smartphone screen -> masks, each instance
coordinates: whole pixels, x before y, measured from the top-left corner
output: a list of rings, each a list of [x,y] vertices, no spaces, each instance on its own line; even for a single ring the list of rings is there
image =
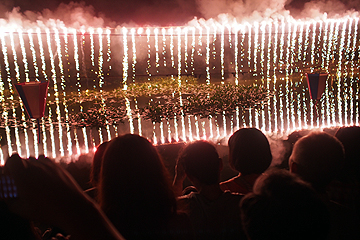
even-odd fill
[[[9,175],[3,174],[2,170],[0,173],[0,199],[11,199],[16,198],[18,197],[17,188],[14,181]]]

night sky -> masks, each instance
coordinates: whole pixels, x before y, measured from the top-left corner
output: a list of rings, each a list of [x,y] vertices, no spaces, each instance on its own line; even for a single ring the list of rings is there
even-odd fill
[[[297,18],[308,17],[313,17],[320,12],[328,12],[329,16],[337,14],[343,15],[347,14],[349,10],[353,9],[356,11],[360,9],[360,0],[347,0],[343,1],[335,0],[267,0],[85,0],[81,1],[59,0],[1,0],[0,7],[0,18],[8,18],[8,12],[13,11],[14,7],[18,7],[17,11],[31,21],[50,18],[60,19],[66,23],[66,21],[74,21],[73,17],[69,18],[69,14],[82,16],[86,19],[93,17],[104,20],[98,24],[105,26],[114,25],[156,25],[161,26],[168,25],[184,25],[195,17],[204,19],[215,18],[220,14],[225,13],[238,19],[255,17],[268,17],[278,13],[282,15],[290,15]]]

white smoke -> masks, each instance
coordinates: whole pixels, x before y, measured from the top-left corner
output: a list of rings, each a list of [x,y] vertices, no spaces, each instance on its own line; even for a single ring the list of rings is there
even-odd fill
[[[204,19],[208,19],[212,18],[218,20],[223,19],[224,15],[229,19],[235,19],[239,22],[248,21],[246,22],[260,21],[263,19],[273,19],[286,17],[290,16],[296,19],[302,19],[330,17],[332,18],[343,17],[348,15],[357,16],[360,9],[360,0],[347,0],[343,1],[335,0],[320,0],[308,1],[286,0],[271,0],[267,1],[259,0],[196,0],[199,12],[200,12]]]
[[[272,17],[276,15],[281,15],[285,16],[289,14],[288,10],[285,9],[285,5],[288,0],[270,0],[266,1],[258,0],[196,0],[197,4],[201,13],[205,19],[212,18],[216,18],[222,14],[226,14],[230,17],[234,17],[239,21],[255,19],[264,18],[268,18]]]
[[[358,11],[360,6],[360,1],[358,0],[349,1],[327,0],[323,0],[319,1],[314,1],[308,2],[304,4],[304,8],[301,12],[299,17],[306,18],[315,18],[320,15],[324,13],[325,13],[330,17],[334,18],[338,17],[342,17],[346,15],[358,15]]]
[[[84,2],[78,3],[71,2],[68,4],[64,4],[62,3],[53,11],[49,9],[43,9],[37,12],[35,11],[24,10],[19,7],[15,7],[8,11],[9,5],[0,4],[0,10],[3,14],[0,20],[2,24],[6,23],[8,26],[15,25],[25,27],[43,26],[50,27],[62,27],[64,26],[79,29],[82,27],[99,27],[114,26],[115,24],[111,19],[102,17],[97,17],[94,7],[86,5]]]

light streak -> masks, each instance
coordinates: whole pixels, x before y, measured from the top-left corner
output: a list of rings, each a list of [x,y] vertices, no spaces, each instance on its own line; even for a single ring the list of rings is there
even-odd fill
[[[156,73],[159,73],[159,69],[158,69],[160,65],[159,62],[160,62],[159,51],[159,41],[158,36],[159,32],[158,28],[155,28],[154,31],[155,47],[155,63]]]
[[[25,76],[26,82],[28,82],[30,81],[29,76],[29,72],[28,63],[26,55],[25,45],[24,43],[23,34],[21,29],[18,29],[18,34],[21,50],[23,59],[22,59],[24,67]]]
[[[210,139],[213,139],[214,135],[213,137],[213,133],[212,118],[213,118],[210,114],[209,119],[209,130],[210,134],[209,132],[210,136],[209,134]],[[205,136],[206,136],[206,134],[202,135]]]
[[[355,18],[355,22],[353,38],[353,45],[351,51],[351,57],[352,67],[354,67],[354,62],[356,50],[356,46],[358,34],[358,26],[359,18]]]
[[[56,148],[55,146],[54,125],[52,121],[52,110],[49,106],[48,115],[49,128],[51,146],[52,152],[52,158],[56,159]],[[45,139],[44,137],[43,141]],[[46,145],[46,144],[47,143],[43,144]],[[44,124],[43,125],[44,127]]]
[[[181,45],[181,28],[178,27],[176,30],[177,32],[177,41],[178,45],[177,43],[178,49],[177,47],[178,53],[178,83],[179,87],[181,87],[181,79],[182,67],[181,60],[182,62]]]
[[[303,122],[304,128],[308,128],[308,121],[307,112],[308,114],[307,102],[306,95],[308,91],[307,90],[305,86],[303,87],[302,88],[302,99],[303,107],[302,105],[303,113]],[[302,79],[304,83],[304,78],[302,78]]]
[[[273,53],[273,62],[274,74],[277,68],[277,61],[278,57],[277,53],[278,47],[278,31],[279,27],[278,22],[275,22],[274,25],[274,36]]]
[[[104,98],[102,94],[103,93],[104,77],[104,73],[103,66],[104,62],[103,43],[103,29],[99,28],[98,27],[97,32],[98,32],[99,46],[98,66],[99,89],[99,91],[101,95],[101,107],[102,111],[105,111],[106,107],[105,99]],[[108,138],[111,139],[111,136],[109,128],[109,124],[108,120],[105,120],[106,127],[104,128],[107,130]],[[100,143],[104,142],[103,141],[103,138],[101,128],[99,128],[99,133]],[[127,70],[125,74],[124,72],[123,75],[126,75],[126,80],[127,78]],[[127,33],[123,34],[126,35],[126,34]],[[94,146],[95,148],[95,143]]]
[[[189,141],[193,141],[192,126],[191,117],[189,116],[187,116],[188,122],[188,131]]]
[[[87,140],[85,141],[84,142],[85,148],[85,153],[89,153],[89,147],[88,142],[89,140],[87,135],[86,128],[82,128],[82,132],[84,137],[84,140]]]
[[[122,82],[123,86],[123,90],[127,90],[128,71],[129,66],[128,61],[128,52],[127,35],[127,30],[126,28],[122,28],[123,39],[124,53],[122,64],[123,66],[123,80]]]
[[[242,35],[241,42],[241,49],[240,60],[241,66],[239,67],[244,68],[244,64],[243,64],[245,57],[245,51],[244,47],[245,41],[245,35],[246,33],[245,28],[242,24],[241,26],[240,24],[241,28],[240,27]],[[240,72],[243,72],[243,69],[240,69]]]
[[[267,65],[267,74],[266,76],[267,88],[270,93],[270,89],[271,83],[270,85],[271,80],[270,73],[271,63],[270,58],[271,60],[271,50],[272,40],[271,42],[272,37],[271,32],[272,34],[272,24],[270,23],[268,24],[269,28],[268,44],[267,49],[267,60],[268,58]],[[268,120],[268,132],[271,132],[272,126],[271,113],[270,109],[271,103],[271,99],[269,96],[267,106],[268,112],[267,116]],[[263,128],[265,129],[266,132],[266,123],[264,120],[263,124]],[[264,114],[265,116],[265,113]]]
[[[352,48],[351,46],[352,34],[352,27],[351,27],[353,22],[353,18],[349,18],[351,19],[347,19],[349,20],[348,31],[347,30],[348,34],[347,37],[346,52],[345,50],[347,62],[348,64],[348,60],[352,59],[351,58],[350,56],[352,51],[351,52]],[[344,65],[346,66],[349,64]]]
[[[298,55],[297,62],[301,62],[302,61],[303,45],[303,38],[304,26],[304,22],[300,22],[299,25],[300,25],[298,40]]]
[[[201,57],[202,55],[202,42],[203,44],[202,39],[202,30],[203,30],[202,28],[198,28],[199,33],[198,34],[198,48],[197,55]]]
[[[106,33],[107,45],[107,62],[110,63],[112,58],[111,57],[111,31],[110,29],[106,29]],[[109,69],[111,69],[111,65],[109,65]]]
[[[99,144],[103,143],[103,139],[102,130],[101,128],[98,128],[99,140]],[[97,143],[96,145],[94,141],[94,152],[96,151],[96,147]]]
[[[205,126],[205,122],[203,122],[205,121],[201,122],[202,128],[202,139],[205,140],[207,139],[206,131]]]
[[[156,145],[157,145],[157,141],[156,130],[156,124],[157,123],[153,122],[153,144]]]
[[[235,52],[234,56],[235,70],[235,85],[238,85],[239,79],[239,71],[238,54],[239,54],[238,51],[238,29],[235,29],[234,38],[235,38],[234,42],[235,40]]]
[[[238,49],[238,30],[239,29],[235,28],[234,39],[235,37],[235,54],[234,58],[235,66],[235,85],[238,85],[239,81],[239,71],[238,54],[239,54]],[[236,107],[236,128],[239,129],[240,125],[239,127],[240,122],[239,117],[239,107]]]
[[[142,124],[140,114],[138,110],[138,103],[136,98],[134,98],[135,108],[137,112],[138,126],[138,130],[140,137],[142,134]]]
[[[39,155],[39,146],[37,137],[37,129],[36,122],[34,119],[32,122],[32,126],[33,140],[35,155],[36,159]],[[40,133],[40,132],[38,133],[39,135]]]
[[[274,131],[277,132],[278,132],[278,119],[277,102],[277,97],[276,94],[273,98],[274,119]],[[276,74],[274,74],[273,79],[273,90],[276,91],[277,89],[276,90],[277,83],[277,79]],[[270,119],[269,121],[271,121]]]
[[[315,51],[316,39],[315,41],[316,37],[316,24],[318,23],[314,22],[313,22],[312,39],[311,44],[312,42],[311,47],[311,57],[310,59],[311,63],[310,72],[313,72],[314,71],[314,67],[313,67],[315,63]]]
[[[131,109],[130,102],[128,98],[126,97],[125,96],[126,109],[126,113],[128,117],[129,121],[130,133],[133,134],[134,132],[134,127]]]
[[[271,60],[271,46],[272,40],[271,42],[272,36],[272,24],[268,24],[268,30],[269,28],[268,33],[269,31],[268,36],[269,34],[268,38],[267,55],[267,78],[271,77],[270,76]],[[264,59],[261,61],[265,61]],[[265,39],[263,40],[265,41]],[[265,44],[265,42],[263,43]]]
[[[321,67],[323,69],[325,69],[326,57],[326,47],[328,43],[327,38],[328,40],[328,31],[329,31],[328,29],[329,21],[326,21],[325,23],[325,27],[323,39],[322,38],[323,44],[322,48]]]
[[[48,155],[47,152],[47,139],[46,132],[45,121],[45,117],[43,117],[41,121],[41,126],[42,136],[43,152],[44,155]]]
[[[326,114],[327,120],[326,125],[325,124],[324,122],[324,126],[328,126],[329,127],[331,127],[330,118],[330,108],[329,91],[330,91],[329,88],[329,82],[327,78],[326,83],[325,92],[326,108]],[[325,119],[325,114],[324,117]]]
[[[338,96],[337,94],[338,110],[338,117],[339,125],[341,126],[343,125],[342,112],[342,95],[341,97],[342,89],[342,85],[341,76],[342,64],[343,52],[345,51],[344,47],[345,43],[345,37],[347,22],[347,20],[346,19],[343,23],[341,37],[339,49],[339,56],[337,73],[337,77],[338,81],[337,84],[338,88],[337,90]]]
[[[196,45],[196,41],[195,30],[197,30],[193,27],[192,29],[191,27],[192,35],[191,52],[191,64],[190,62],[191,72],[192,76],[194,76],[195,70],[194,61],[194,57],[196,49],[195,50]]]
[[[290,65],[288,65],[288,67],[293,66],[294,66],[294,60],[295,52],[296,36],[298,24],[295,22],[294,24],[294,28],[292,32],[292,36],[291,45],[290,50],[291,48],[291,54]],[[293,68],[291,68],[291,73],[293,70]],[[297,67],[296,68],[297,70]]]
[[[252,44],[251,46],[252,41],[251,38],[252,34],[251,32],[252,26],[249,24],[247,24],[248,30],[248,64],[249,72],[253,71],[251,69],[251,48]]]
[[[323,21],[319,21],[320,24],[319,27],[318,39],[317,46],[321,46],[322,38],[321,39],[323,32]],[[316,65],[319,68],[321,62],[321,58],[320,53],[321,55],[321,49],[316,49],[316,62],[315,60]],[[317,69],[319,70],[321,69]]]
[[[160,122],[160,136],[161,144],[164,144],[165,143],[164,130],[163,122]]]
[[[95,29],[91,28],[89,30],[90,40],[91,55],[90,53],[91,60],[91,65],[92,67],[90,71],[92,72],[94,71],[95,63],[95,57],[94,40],[94,30]],[[96,89],[96,85],[94,85],[94,89]],[[85,41],[85,38],[84,39]]]
[[[209,84],[210,84],[210,30],[207,26],[206,31],[206,83]]]
[[[196,136],[196,140],[200,140],[200,134],[199,123],[198,118],[195,114],[194,118],[195,120],[195,128]]]
[[[33,33],[32,29],[29,29],[28,31],[28,35],[30,47],[32,59],[33,64],[35,73],[36,80],[38,80],[39,76],[39,69],[37,65],[36,54],[33,38]]]
[[[169,119],[166,119],[167,123],[167,129],[168,137],[167,135],[168,141],[170,144],[172,142],[172,138],[171,127]]]
[[[80,68],[79,60],[79,57],[78,50],[79,52],[78,45],[77,33],[76,29],[73,29],[73,34],[74,52],[74,57],[76,73],[76,84],[77,88],[78,96],[80,96],[81,88]],[[80,149],[79,139],[78,138],[76,129],[74,129],[74,136],[75,144],[77,151],[77,155],[79,155],[81,154]],[[84,141],[87,141],[87,139],[84,139]]]
[[[11,30],[9,33],[11,45],[12,50],[14,59],[14,63],[15,69],[14,69],[16,73],[16,81],[19,82],[20,80],[20,72],[18,63],[17,58],[17,54],[16,52],[14,38],[13,33]]]
[[[282,134],[285,130],[284,125],[284,118],[283,97],[279,97],[279,109],[280,125],[280,131]],[[279,85],[279,90],[278,88],[279,94],[279,96],[283,96],[284,94],[282,90],[282,87],[284,79],[280,79],[281,81],[281,83]]]
[[[301,117],[302,113],[301,108],[302,102],[302,98],[301,100],[302,95],[295,92],[296,103],[297,107],[297,127],[298,129],[302,129],[302,119]],[[298,82],[295,83],[296,89],[299,89],[301,86],[302,85]]]
[[[104,61],[103,44],[103,30],[100,28],[97,29],[98,34],[99,44],[99,48],[98,65],[98,73],[97,71],[99,82],[99,90],[101,94],[103,92],[104,78],[103,67]],[[127,70],[126,73],[123,73],[124,76],[125,74],[127,79]]]
[[[132,47],[132,54],[133,52],[132,59],[132,77],[133,83],[135,83],[136,75],[136,66],[137,62],[136,45],[135,30],[133,27],[131,30]]]
[[[7,144],[8,146],[8,153],[10,156],[13,152],[11,141],[11,137],[9,124],[8,119],[9,114],[5,106],[4,85],[1,74],[0,75],[0,96],[1,104],[4,110],[3,109],[2,114],[4,121],[5,129],[7,142],[11,144]],[[6,75],[6,79],[8,83],[10,94],[11,92],[10,100],[13,100],[13,91],[11,81],[11,77],[9,64],[7,50],[6,43],[5,45],[4,29],[0,28],[0,37],[2,49],[3,56],[5,65]],[[14,111],[14,105],[12,102],[12,108]]]
[[[1,148],[0,149],[0,166],[3,166],[5,163],[4,158],[4,154]]]
[[[174,68],[175,68],[174,53],[174,42],[173,44],[174,39],[173,32],[173,28],[171,28],[167,31],[169,31],[170,37],[170,47],[171,63],[171,67]]]
[[[174,119],[174,123],[175,135],[175,141],[178,142],[179,142],[179,138],[178,129],[177,117],[175,113]]]
[[[249,120],[248,126],[250,127],[254,127],[253,124],[253,119],[252,121],[253,116],[252,118],[252,112],[253,108],[251,107],[250,106],[248,110],[249,118],[248,116]]]
[[[165,67],[167,66],[166,55],[166,46],[167,48],[166,41],[166,32],[165,28],[162,28],[162,36],[163,46],[162,50],[163,62],[163,66]]]
[[[256,22],[254,24],[254,58],[253,62],[254,60],[253,66],[254,64],[254,72],[253,76],[257,76],[257,60],[259,49],[259,24],[260,23]]]
[[[221,84],[224,84],[225,76],[224,78],[225,72],[225,68],[224,64],[225,60],[225,48],[224,50],[225,40],[224,31],[225,31],[224,27],[222,27],[220,28],[221,38],[221,47],[220,56],[221,72]],[[231,36],[231,34],[228,35]]]
[[[48,78],[46,72],[46,63],[45,58],[43,45],[42,40],[41,32],[40,28],[38,28],[36,29],[38,42],[40,52],[41,64],[42,74],[46,81],[48,81]]]
[[[223,137],[226,137],[227,135],[227,127],[226,120],[225,111],[222,112],[223,124]]]
[[[63,137],[63,132],[61,122],[61,112],[59,102],[59,92],[57,91],[57,87],[56,88],[54,87],[55,93],[56,105],[56,109],[58,125],[59,141],[59,145],[61,157],[65,156],[64,155],[63,140],[62,135]],[[64,93],[65,88],[64,83],[63,68],[62,61],[61,46],[58,29],[54,28],[55,35],[54,35],[57,48],[57,54],[59,57],[60,79],[61,77],[61,87]],[[56,86],[57,86],[57,81],[55,65],[53,57],[52,58],[51,63],[53,75],[52,78],[53,78],[54,86]],[[50,50],[51,46],[50,33],[49,31],[48,38],[48,44]]]
[[[291,29],[291,22],[288,22],[288,29],[286,49],[286,74],[288,74],[288,70],[290,66],[290,57],[292,48],[291,33],[292,32]]]
[[[184,72],[187,73],[188,71],[188,28],[186,27],[182,30],[184,30],[184,61],[185,65]]]
[[[147,50],[147,65],[146,72],[148,76],[148,80],[150,81],[151,73],[150,74],[151,62],[151,52],[150,35],[151,31],[148,27],[146,30],[147,42],[148,49]]]
[[[60,68],[62,76],[63,90],[63,103],[65,114],[66,124],[66,128],[67,134],[66,132],[67,138],[67,147],[68,155],[72,155],[73,154],[72,149],[72,144],[71,131],[69,121],[69,112],[65,96],[66,96],[66,92],[64,91],[66,87],[63,70],[61,66]],[[64,28],[64,46],[66,59],[67,59],[68,67],[68,69],[70,64],[69,61],[69,56],[68,41],[68,37],[67,28]],[[59,62],[59,67],[60,65],[60,60]],[[69,68],[68,71],[69,73]]]
[[[331,21],[330,25],[330,29],[328,41],[328,45],[327,43],[328,48],[326,56],[326,66],[325,68],[327,72],[329,69],[331,54],[332,45],[333,41],[334,28],[335,24],[334,26],[334,21]]]
[[[302,65],[304,69],[308,64],[308,62],[306,61],[308,54],[309,42],[310,28],[310,24],[312,24],[308,21],[306,22],[306,26],[305,31],[306,31],[305,35],[304,48],[303,52],[304,50],[303,59],[303,65]]]
[[[255,127],[259,129],[260,129],[259,120],[259,110],[256,108],[254,108],[254,117]]]
[[[182,66],[181,63],[182,59],[181,50],[181,28],[177,27],[179,28],[176,29],[178,37],[177,39],[178,45],[178,83],[179,89],[181,86],[181,70]],[[183,110],[181,110],[181,116],[182,134],[182,140],[185,141],[186,141],[186,134],[185,123],[185,119]],[[183,106],[182,99],[182,94],[183,93],[179,92],[179,99],[181,108]]]
[[[282,18],[281,25],[281,33],[279,49],[280,50],[279,57],[279,65],[278,65],[280,70],[281,70],[284,62],[283,61],[284,50],[285,34],[285,22]]]
[[[213,31],[212,46],[212,59],[215,60],[216,60],[217,53],[216,50],[217,33],[217,26],[215,25],[213,25]],[[213,70],[217,67],[216,66],[214,63],[211,69]],[[215,62],[214,60],[213,62]]]

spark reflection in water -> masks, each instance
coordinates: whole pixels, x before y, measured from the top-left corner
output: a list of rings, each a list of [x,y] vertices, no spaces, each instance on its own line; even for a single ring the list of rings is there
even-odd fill
[[[75,29],[60,27],[36,27],[28,29],[18,26],[15,31],[3,26],[0,30],[1,51],[0,104],[3,110],[1,120],[2,147],[0,154],[0,164],[3,163],[3,158],[15,151],[24,156],[44,154],[57,158],[89,152],[95,146],[120,134],[128,132],[144,135],[157,144],[204,139],[218,140],[226,137],[238,128],[247,126],[256,127],[270,134],[285,135],[296,129],[332,127],[348,125],[359,125],[359,64],[360,48],[358,30],[359,19],[355,16],[336,19],[312,20],[306,21],[282,18],[243,24],[234,23],[222,25],[221,23],[198,21],[195,25],[183,27],[144,28],[99,29],[89,28]],[[126,90],[129,83],[137,82],[139,78],[146,77],[148,81],[157,76],[167,76],[181,84],[181,79],[192,75],[203,83],[214,83],[253,84],[264,86],[275,93],[260,109],[237,109],[233,115],[229,116],[224,112],[218,116],[212,116],[208,119],[202,119],[198,116],[186,116],[182,113],[173,119],[165,119],[160,123],[151,123],[132,111],[141,107],[138,99],[125,99],[127,122],[116,126],[107,125],[106,129],[76,129],[68,123],[71,110],[66,101],[67,90],[80,93],[87,90],[104,92],[107,82],[116,82]],[[34,122],[25,122],[26,116],[23,106],[17,109],[13,103],[7,104],[8,100],[19,99],[12,87],[14,83],[35,80],[50,80],[49,95],[54,104],[47,104],[46,116],[41,123],[42,141],[39,147],[36,143],[37,134]],[[318,103],[310,99],[306,82],[305,73],[320,70],[328,72],[329,76],[323,96]],[[85,107],[80,103],[80,112]],[[101,102],[103,107],[110,103]]]

